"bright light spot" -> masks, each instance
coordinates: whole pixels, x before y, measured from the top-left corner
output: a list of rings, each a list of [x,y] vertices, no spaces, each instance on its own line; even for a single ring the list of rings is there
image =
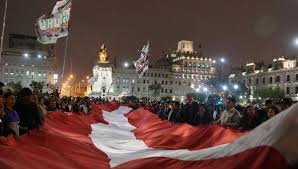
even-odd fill
[[[90,77],[88,76],[86,76],[87,81]]]
[[[239,89],[239,85],[236,84],[233,86],[235,90]]]
[[[228,90],[228,87],[225,85],[223,85],[222,88],[225,92],[226,91]]]
[[[242,95],[238,98],[243,99],[243,96]]]
[[[194,84],[191,84],[191,88],[193,89],[194,88]]]
[[[199,92],[200,90],[200,88],[198,88],[197,87],[196,92]]]
[[[298,38],[295,38],[294,43],[297,47],[298,45]]]
[[[207,92],[208,90],[205,86],[203,89],[204,92]]]
[[[26,52],[23,56],[26,58],[30,57],[29,56],[28,52],[27,54]]]
[[[220,61],[223,63],[225,63],[226,59],[225,61],[225,58],[221,58]]]
[[[74,78],[74,77],[71,73],[70,78],[70,79]]]
[[[215,64],[216,62],[216,60],[214,60],[211,62]]]
[[[125,62],[124,65],[125,68],[128,68],[129,67],[129,63],[127,62]]]
[[[42,58],[42,57],[39,53],[38,56],[39,59]]]

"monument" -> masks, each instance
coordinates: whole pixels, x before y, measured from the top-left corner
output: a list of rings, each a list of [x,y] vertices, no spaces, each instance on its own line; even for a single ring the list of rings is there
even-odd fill
[[[107,97],[112,95],[114,91],[113,87],[112,78],[112,74],[113,68],[112,64],[109,63],[108,59],[108,55],[106,46],[103,44],[100,49],[98,55],[98,59],[97,63],[93,68],[93,77],[88,81],[91,86],[91,87],[90,91],[88,95],[94,97]]]

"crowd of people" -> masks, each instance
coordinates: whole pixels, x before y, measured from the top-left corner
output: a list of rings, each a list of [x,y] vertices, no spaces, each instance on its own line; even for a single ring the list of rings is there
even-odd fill
[[[34,129],[39,129],[42,125],[48,113],[58,110],[65,112],[70,112],[79,114],[86,115],[91,111],[93,102],[87,97],[83,98],[59,97],[59,93],[45,94],[39,95],[34,93],[31,89],[27,88],[23,88],[20,92],[16,94],[10,90],[2,90],[0,87],[0,138],[6,137],[10,135],[17,137],[24,134],[29,132]],[[103,100],[95,100],[97,101],[104,102]]]
[[[135,109],[142,107],[148,109],[152,112],[158,115],[159,118],[163,120],[167,120],[173,123],[187,123],[195,126],[198,125],[217,124],[226,127],[249,130],[256,127],[265,121],[271,118],[280,112],[291,106],[292,102],[291,99],[286,98],[277,104],[274,104],[272,100],[267,100],[264,107],[249,105],[247,107],[243,107],[236,104],[236,100],[232,97],[227,98],[225,104],[225,109],[212,105],[201,104],[197,102],[190,96],[188,96],[185,103],[175,102],[150,102],[147,104],[144,102],[129,102],[128,105]],[[109,99],[97,98],[90,98],[86,97],[82,98],[60,97],[58,91],[51,94],[35,95],[30,88],[23,88],[17,95],[10,90],[4,91],[0,89],[0,137],[5,137],[9,135],[13,135],[16,137],[29,132],[34,129],[37,129],[41,127],[48,113],[53,111],[60,110],[64,112],[70,112],[84,115],[88,115],[92,109],[92,105],[95,104],[107,103]]]
[[[158,115],[160,119],[169,121],[173,123],[187,123],[195,126],[198,125],[217,124],[226,127],[249,130],[253,129],[262,123],[278,114],[292,105],[292,100],[289,98],[284,98],[279,103],[275,103],[271,100],[266,100],[264,106],[256,105],[251,104],[245,107],[237,105],[235,98],[229,96],[226,100],[224,108],[211,105],[201,104],[193,100],[192,96],[188,96],[185,104],[178,102],[152,102],[147,108],[154,112]]]

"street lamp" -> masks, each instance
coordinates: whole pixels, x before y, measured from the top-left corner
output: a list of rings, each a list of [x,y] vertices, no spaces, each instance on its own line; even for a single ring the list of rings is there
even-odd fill
[[[225,61],[225,58],[220,58],[220,62],[223,63],[225,63],[226,59]]]
[[[224,75],[223,71],[223,67],[225,62],[226,62],[225,58],[221,57],[223,58],[220,58],[221,66],[221,83],[223,83],[223,75],[224,77],[223,73]]]
[[[27,54],[26,52],[23,56],[26,58],[30,57],[29,56],[28,52]]]
[[[41,54],[38,54],[38,58],[41,59],[42,58]]]
[[[239,89],[239,85],[237,84],[236,84],[232,87],[236,90]]]
[[[123,66],[126,68],[130,67],[129,66],[129,63],[128,62],[124,62]]]
[[[203,90],[204,92],[208,92],[208,88],[206,87],[204,87]]]
[[[225,85],[223,85],[222,88],[225,92],[226,91],[228,90],[228,87]]]
[[[294,39],[294,45],[298,47],[298,37]]]

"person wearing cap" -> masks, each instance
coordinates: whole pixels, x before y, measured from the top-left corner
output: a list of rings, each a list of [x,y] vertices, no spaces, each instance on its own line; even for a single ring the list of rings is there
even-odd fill
[[[222,112],[219,120],[214,122],[214,124],[219,124],[225,127],[238,128],[240,125],[240,121],[242,116],[235,108],[236,102],[235,98],[231,97],[228,97],[226,101],[226,110]]]

